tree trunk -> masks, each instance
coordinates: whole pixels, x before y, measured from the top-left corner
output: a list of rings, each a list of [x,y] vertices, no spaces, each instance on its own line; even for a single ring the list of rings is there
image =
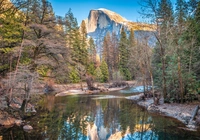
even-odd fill
[[[183,84],[182,80],[181,67],[180,57],[178,57],[178,71],[179,83],[180,91],[181,103],[183,103],[183,93],[184,95],[183,90]]]
[[[146,98],[146,81],[144,71],[143,73],[143,83],[144,95]]]
[[[93,85],[93,80],[92,76],[88,75],[86,77],[86,81],[88,89],[89,90],[97,90],[99,88],[95,88]]]
[[[154,82],[153,78],[152,71],[150,72],[151,82],[152,88],[153,100],[155,103],[155,99],[154,86]]]
[[[27,105],[27,101],[28,100],[24,99],[21,106],[20,111],[21,109],[22,113],[25,113],[26,103]]]
[[[166,66],[165,55],[164,57],[165,53],[165,50],[162,43],[161,44],[160,35],[160,28],[159,30],[158,33],[159,31],[159,36],[158,36],[154,33],[155,36],[159,44],[160,50],[160,54],[162,65],[162,85],[163,93],[164,101],[166,99],[167,95],[166,80],[166,71],[165,70]],[[157,25],[158,27],[158,24]]]
[[[160,56],[162,57],[162,75],[163,81],[162,79],[163,89],[163,96],[165,100],[167,96],[166,83],[166,77],[165,66],[166,68],[165,64],[165,60],[164,55]],[[161,50],[163,50],[162,48]],[[164,53],[163,51],[162,53]]]

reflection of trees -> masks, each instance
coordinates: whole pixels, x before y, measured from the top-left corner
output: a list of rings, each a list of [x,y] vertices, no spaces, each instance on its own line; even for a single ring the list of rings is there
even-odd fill
[[[122,100],[121,103],[119,115],[120,117],[120,122],[122,134],[125,134],[126,130],[127,132],[128,127],[133,134],[135,126],[139,121],[140,117],[140,112],[141,114],[140,108],[138,108],[135,104],[131,104],[129,100]]]
[[[12,139],[12,137],[16,138],[16,135],[18,139],[33,140],[41,140],[46,138],[52,140],[60,139],[65,140],[69,140],[67,139],[73,140],[80,139],[78,138],[84,139],[87,135],[86,127],[90,124],[93,125],[94,117],[94,115],[91,115],[92,110],[95,110],[96,107],[95,102],[91,102],[91,98],[77,97],[73,98],[69,97],[56,98],[53,96],[46,98],[43,100],[40,110],[36,116],[30,119],[31,124],[29,125],[32,125],[34,129],[31,133],[24,132],[21,128],[12,129],[10,130],[6,130],[7,134],[4,133],[5,140],[6,139]],[[52,104],[50,108],[49,104],[52,103]],[[51,101],[55,101],[56,102],[51,102]]]
[[[43,140],[44,138],[44,136],[35,134],[36,133],[29,133],[24,131],[19,127],[12,127],[14,128],[3,129],[5,130],[0,130],[0,135],[2,136],[3,134],[3,137],[0,137],[1,140]]]
[[[25,121],[28,122],[30,121],[30,125],[33,126],[34,129],[30,132],[24,132],[22,128],[20,127],[13,128],[9,130],[4,130],[6,131],[3,135],[3,139],[7,140],[7,139],[31,140],[42,140],[46,138],[53,139],[57,139],[59,134],[59,130],[60,130],[63,124],[63,118],[59,116],[62,115],[62,111],[59,109],[55,109],[53,106],[53,110],[50,106],[50,108],[49,107],[49,103],[52,103],[52,107],[54,103],[49,101],[54,101],[55,96],[49,96],[48,98],[44,98],[41,102],[42,105],[40,106],[36,116],[33,117],[28,120]],[[45,106],[46,108],[43,107]]]
[[[92,104],[90,98],[82,97],[74,97],[76,98],[70,97],[72,98],[65,98],[65,101],[61,101],[63,104],[63,102],[65,103],[65,107],[62,118],[63,118],[64,123],[61,129],[59,137],[61,139],[77,139],[81,138],[82,139],[86,138],[87,134],[87,129],[86,131],[87,126],[92,123],[94,119],[91,114],[91,113],[95,106],[95,104]],[[63,97],[62,99],[58,98],[58,100],[63,100]]]
[[[55,98],[54,96],[45,99],[49,100],[42,102],[46,107],[41,108],[38,115],[34,117],[29,120],[34,129],[31,133],[24,132],[21,128],[17,127],[18,128],[9,129],[6,131],[1,131],[1,135],[3,135],[3,139],[8,140],[6,139],[39,140],[48,139],[52,140],[57,139],[63,140],[90,139],[99,137],[104,138],[112,137],[117,139],[122,138],[123,135],[125,139],[167,139],[174,139],[189,138],[187,133],[180,130],[175,129],[176,124],[170,119],[161,117],[157,115],[151,115],[141,108],[134,104],[132,104],[130,100],[120,99],[90,100],[92,99],[85,96],[81,97],[80,96],[74,97],[73,96],[67,97],[61,97]],[[48,105],[50,100],[53,105],[51,107]],[[182,133],[181,137],[178,133]],[[88,127],[89,128],[93,131],[89,131]]]
[[[137,132],[138,138],[141,139],[143,138],[147,131],[151,130],[151,128],[153,125],[153,124],[150,117],[147,112],[143,109],[134,104],[130,103],[132,102],[128,100],[122,100],[121,103],[119,115],[122,135],[124,135],[129,133],[131,134],[127,135],[131,140],[135,135],[136,131]]]
[[[75,139],[84,138],[87,134],[86,127],[88,126],[89,122],[93,122],[94,118],[92,117],[91,113],[95,108],[96,107],[94,103],[92,104],[90,98],[82,97],[60,97],[56,98],[54,107],[52,111],[47,114],[44,118],[39,121],[43,120],[42,124],[44,125],[43,127],[48,129],[46,131],[50,139]]]
[[[84,137],[85,130],[87,125],[86,119],[83,117],[87,116],[87,113],[85,112],[84,105],[79,106],[75,104],[79,104],[80,102],[84,102],[83,99],[77,98],[69,98],[71,99],[67,101],[66,104],[65,112],[63,113],[63,117],[65,120],[64,124],[61,130],[60,136],[58,136],[62,139],[78,139]]]
[[[118,121],[118,115],[120,104],[118,101],[118,99],[108,99],[110,100],[106,99],[108,100],[102,100],[101,103],[103,110],[103,118],[104,122],[103,123],[105,124],[103,124],[105,128],[111,128],[108,130],[112,131],[109,133],[112,133],[116,131],[117,128],[118,130],[119,125],[117,121]]]

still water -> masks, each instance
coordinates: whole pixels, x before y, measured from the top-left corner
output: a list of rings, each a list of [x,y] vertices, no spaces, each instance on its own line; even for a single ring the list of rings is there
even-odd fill
[[[200,140],[200,132],[192,132],[181,129],[184,125],[176,120],[158,115],[149,113],[144,109],[138,106],[131,101],[123,98],[125,95],[121,93],[117,94],[113,93],[109,96],[105,94],[97,95],[81,95],[61,97],[57,97],[50,95],[46,96],[41,102],[41,105],[39,109],[38,115],[31,118],[27,120],[31,126],[35,129],[27,133],[20,127],[16,127],[8,129],[2,130],[1,133],[2,137],[0,139],[7,140]]]

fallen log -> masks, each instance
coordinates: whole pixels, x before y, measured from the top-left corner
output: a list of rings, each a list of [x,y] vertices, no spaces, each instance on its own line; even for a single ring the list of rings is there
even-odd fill
[[[199,107],[198,105],[197,105],[194,110],[192,116],[190,120],[190,122],[193,121],[198,111]]]

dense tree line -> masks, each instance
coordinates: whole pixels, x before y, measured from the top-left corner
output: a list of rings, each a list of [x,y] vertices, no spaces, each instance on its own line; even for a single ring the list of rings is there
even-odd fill
[[[143,9],[142,13],[145,18],[148,18],[150,23],[156,24],[157,28],[155,35],[157,41],[152,58],[152,65],[154,77],[153,77],[156,84],[162,91],[165,101],[173,102],[176,101],[180,102],[184,102],[184,100],[191,100],[198,97],[196,96],[200,93],[199,86],[200,88],[199,69],[199,61],[200,63],[199,54],[199,35],[200,31],[198,27],[199,12],[199,8],[200,2],[197,0],[191,0],[187,1],[183,0],[177,0],[174,9],[170,0],[162,0],[158,1],[152,0],[146,0],[141,2]]]

